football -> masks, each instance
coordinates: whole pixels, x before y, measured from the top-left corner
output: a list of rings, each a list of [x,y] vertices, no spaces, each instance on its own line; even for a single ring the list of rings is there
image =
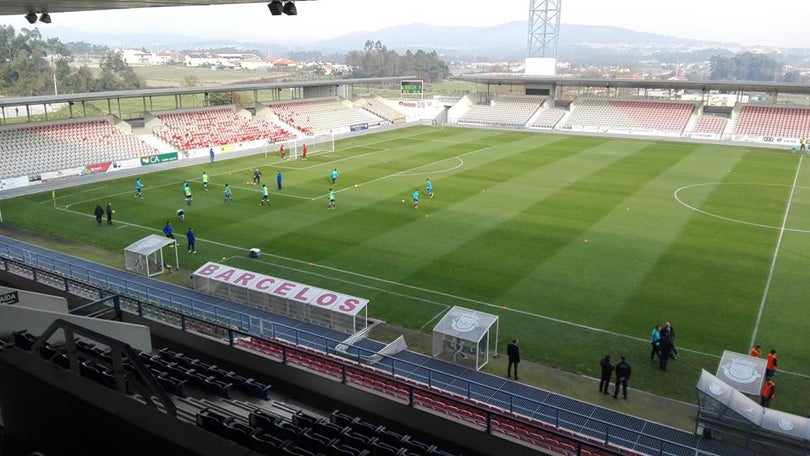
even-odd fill
[[[116,211],[114,210],[111,211],[112,214],[116,214]]]

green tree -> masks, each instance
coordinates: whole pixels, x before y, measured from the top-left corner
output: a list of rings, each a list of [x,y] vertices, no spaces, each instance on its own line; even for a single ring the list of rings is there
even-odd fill
[[[119,53],[115,52],[108,52],[102,58],[100,62],[101,72],[96,82],[96,90],[101,91],[129,90],[141,88],[141,82],[132,68],[127,64]]]

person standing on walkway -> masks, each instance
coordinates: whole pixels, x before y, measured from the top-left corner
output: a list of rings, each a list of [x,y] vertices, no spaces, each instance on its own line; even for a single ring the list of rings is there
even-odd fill
[[[660,332],[660,325],[655,325],[651,333],[651,344],[652,348],[650,356],[651,362],[654,361],[655,357],[658,356],[660,360],[660,337],[661,339]]]
[[[187,230],[186,235],[188,245],[187,250],[188,253],[197,253],[196,250],[195,244],[196,238],[192,227],[191,227]]]
[[[600,361],[601,373],[601,377],[599,387],[599,391],[604,393],[605,395],[609,394],[609,386],[612,375],[614,368],[614,366],[611,361],[612,357],[609,353]]]
[[[518,340],[516,337],[507,347],[508,366],[507,369],[507,377],[511,378],[512,370],[514,366],[514,379],[519,381],[518,372],[518,366],[520,362],[520,356],[518,344]]]
[[[215,153],[213,148],[212,146],[209,150],[210,163],[214,163],[215,157]]]
[[[766,361],[766,374],[765,372],[766,377],[774,377],[777,369],[777,352],[773,348],[767,356]]]
[[[766,408],[770,408],[770,403],[775,395],[775,384],[773,381],[772,377],[767,377],[762,389],[760,405]]]
[[[668,336],[662,336],[660,340],[659,347],[659,368],[666,372],[667,370],[666,368],[668,361],[672,355],[673,346],[672,339]]]
[[[631,366],[626,361],[626,357],[621,355],[621,361],[617,364],[615,368],[616,378],[615,383],[614,398],[618,398],[620,387],[622,388],[623,396],[624,399],[627,399],[627,386],[629,379],[631,375]]]

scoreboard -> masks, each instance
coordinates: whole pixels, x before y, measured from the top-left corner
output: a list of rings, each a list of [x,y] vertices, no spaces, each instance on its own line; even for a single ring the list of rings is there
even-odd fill
[[[423,95],[423,80],[411,80],[409,81],[401,81],[401,93],[403,96],[408,95]]]

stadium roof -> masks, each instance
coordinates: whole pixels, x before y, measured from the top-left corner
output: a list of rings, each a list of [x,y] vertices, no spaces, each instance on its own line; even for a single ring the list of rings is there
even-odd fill
[[[24,15],[28,13],[52,13],[134,8],[180,6],[219,5],[249,3],[262,3],[255,0],[2,0],[0,4],[0,15]]]
[[[26,97],[0,97],[0,107],[4,108],[19,106],[61,103],[134,98],[146,98],[156,96],[177,96],[191,94],[281,89],[293,87],[307,87],[374,84],[395,82],[415,78],[415,76],[405,76],[401,77],[389,77],[323,80],[296,82],[270,83],[251,83],[204,87],[205,86],[187,87],[161,88],[69,94],[49,95]]]
[[[648,89],[662,89],[708,91],[783,93],[791,93],[810,94],[810,86],[806,84],[795,84],[768,82],[744,81],[700,81],[637,79],[565,78],[567,77],[547,77],[532,75],[504,73],[484,73],[480,74],[466,74],[454,78],[459,80],[490,85],[553,85],[573,87],[598,87]]]

